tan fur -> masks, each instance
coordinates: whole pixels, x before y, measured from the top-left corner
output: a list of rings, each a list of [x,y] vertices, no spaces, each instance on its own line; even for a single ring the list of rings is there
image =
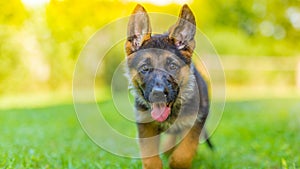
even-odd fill
[[[141,155],[147,158],[144,158],[142,159],[143,163],[143,168],[148,169],[161,169],[162,167],[162,163],[159,157],[159,139],[157,126],[152,123],[142,123],[138,125],[139,129],[139,135],[140,139],[139,140],[141,151]]]
[[[162,152],[164,152],[164,154],[169,155],[171,155],[175,148],[174,145],[176,145],[176,141],[177,135],[175,134],[168,134],[167,133],[166,138],[162,145]]]
[[[190,79],[189,76],[190,78],[190,74],[191,74],[189,65],[186,65],[180,69],[180,71],[178,79],[182,80],[181,81],[181,85],[183,86],[187,85],[187,84]]]
[[[173,169],[187,169],[191,167],[191,164],[194,156],[196,152],[199,141],[199,136],[201,132],[202,126],[198,123],[189,131],[187,131],[188,133],[179,144],[174,151],[170,157],[169,162],[170,167]]]
[[[146,169],[162,169],[163,167],[162,162],[159,156],[155,156],[153,157],[143,158],[143,168]]]

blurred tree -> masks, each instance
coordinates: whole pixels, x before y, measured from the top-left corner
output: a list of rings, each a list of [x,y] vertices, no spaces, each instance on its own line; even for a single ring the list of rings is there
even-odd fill
[[[251,1],[235,0],[230,0],[226,1],[220,0],[214,1],[207,1],[206,9],[213,17],[210,16],[205,27],[201,27],[208,35],[213,42],[220,54],[252,55],[270,55],[274,56],[291,55],[298,55],[300,46],[300,42],[296,39],[300,38],[300,0],[274,0],[270,1],[266,0],[255,0]],[[231,43],[228,43],[228,37],[231,37]],[[196,15],[199,16],[204,18],[206,16]],[[198,13],[198,11],[195,11],[197,15]]]
[[[27,17],[28,19],[28,13],[20,0],[12,0],[10,1],[0,1],[0,25],[12,25],[16,26],[16,25],[20,26]]]
[[[19,30],[24,22],[29,16],[29,14],[24,7],[20,0],[13,0],[8,2],[6,1],[0,1],[0,94],[1,94],[13,91],[16,89],[17,85],[10,85],[12,84],[21,82],[24,76],[24,72],[27,72],[24,69],[24,65],[20,56],[20,51],[16,49],[20,48],[21,45],[15,44],[16,39],[13,37]]]
[[[116,19],[130,15],[136,3],[123,0],[92,0],[83,2],[79,0],[52,0],[44,8],[26,9],[20,0],[13,0],[8,2],[2,1],[0,3],[0,92],[13,91],[17,92],[25,88],[48,89],[55,89],[71,85],[74,67],[81,50],[90,37],[100,28]],[[213,1],[201,0],[194,0],[190,5],[197,19],[197,26],[211,39],[217,50],[222,55],[234,55],[245,56],[254,55],[291,56],[299,55],[300,43],[300,0],[253,0],[249,1],[237,0],[217,0]],[[123,44],[119,44],[116,50],[111,51],[107,54],[112,57],[104,61],[106,65],[103,73],[99,74],[101,80],[106,84],[110,84],[111,77],[117,65],[124,57]],[[180,4],[172,4],[165,6],[158,6],[143,3],[148,12],[159,12],[178,16]],[[126,29],[126,25],[115,30],[111,30],[112,34],[119,29]],[[36,79],[35,75],[40,76],[40,82]],[[34,66],[39,62],[43,66]]]
[[[53,40],[53,50],[50,52],[49,59],[52,66],[52,71],[53,79],[60,77],[59,79],[66,78],[71,80],[72,78],[75,62],[86,42],[98,29],[117,18],[128,15],[126,8],[130,5],[115,1],[113,2],[108,0],[104,1],[94,0],[83,3],[79,0],[68,0],[62,1],[56,0],[52,0],[47,7],[47,23],[51,32]],[[110,75],[113,73],[110,66],[106,66],[106,72]],[[105,79],[106,75],[103,74],[104,83],[109,84],[111,79]],[[121,57],[123,52],[123,49],[114,54]],[[57,61],[61,61],[63,63],[73,63],[67,66],[63,66]],[[62,72],[64,72],[64,76],[60,76]],[[58,84],[56,82],[52,85]]]

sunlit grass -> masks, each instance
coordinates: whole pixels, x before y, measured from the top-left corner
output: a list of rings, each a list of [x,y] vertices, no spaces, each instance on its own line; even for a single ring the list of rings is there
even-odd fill
[[[216,152],[211,152],[205,144],[200,146],[198,154],[193,164],[193,168],[282,168],[283,164],[290,168],[297,168],[300,164],[299,150],[300,134],[299,136],[300,128],[299,98],[292,99],[271,99],[248,101],[241,101],[227,102],[222,120],[216,131],[211,138],[216,148]],[[55,106],[48,106],[41,108],[11,109],[1,109],[0,114],[1,133],[0,142],[0,168],[112,168],[141,168],[141,162],[137,159],[124,158],[113,155],[103,150],[96,145],[85,135],[78,122],[72,104],[68,103]],[[99,105],[104,109],[109,109],[111,102],[104,102]],[[121,121],[116,119],[112,121],[118,125]],[[167,164],[166,157],[163,162]]]

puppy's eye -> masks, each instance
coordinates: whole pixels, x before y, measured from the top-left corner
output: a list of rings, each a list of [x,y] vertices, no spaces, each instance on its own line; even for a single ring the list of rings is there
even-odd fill
[[[171,63],[169,66],[169,69],[173,71],[177,70],[178,68],[178,67],[175,63]]]
[[[140,69],[141,73],[146,73],[150,70],[150,66],[146,64],[142,65]]]

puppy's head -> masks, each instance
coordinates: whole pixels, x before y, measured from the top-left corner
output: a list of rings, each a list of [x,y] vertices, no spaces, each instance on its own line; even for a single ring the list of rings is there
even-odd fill
[[[162,122],[166,120],[171,112],[172,105],[179,96],[180,91],[187,83],[189,79],[191,59],[195,45],[194,37],[195,33],[195,18],[188,6],[184,5],[181,10],[178,21],[169,29],[168,34],[157,35],[151,36],[151,29],[149,17],[146,11],[141,5],[137,5],[132,14],[129,20],[127,35],[127,39],[125,47],[127,55],[127,65],[129,69],[129,77],[133,86],[146,105],[150,107],[153,119]]]

